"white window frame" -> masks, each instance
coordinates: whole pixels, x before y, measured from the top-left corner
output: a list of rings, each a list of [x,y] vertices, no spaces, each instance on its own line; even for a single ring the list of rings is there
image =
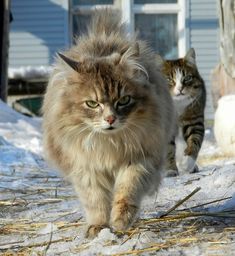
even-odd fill
[[[118,0],[121,1],[121,8],[123,15],[123,21],[127,23],[128,25],[128,32],[133,33],[134,31],[134,15],[137,14],[177,14],[178,30],[178,57],[183,57],[186,53],[187,46],[186,35],[186,0],[178,0],[178,3],[174,4],[169,3],[165,4],[134,4],[134,0]]]
[[[178,3],[174,4],[170,3],[164,4],[134,4],[134,0],[114,0],[114,5],[88,5],[72,6],[72,0],[70,0],[70,27],[71,43],[72,41],[73,31],[72,16],[76,14],[89,14],[92,10],[111,6],[116,7],[121,9],[123,22],[126,22],[129,34],[134,32],[134,18],[135,14],[177,14],[178,30],[178,57],[181,57],[185,55],[188,44],[186,37],[186,6],[187,0],[178,0]]]

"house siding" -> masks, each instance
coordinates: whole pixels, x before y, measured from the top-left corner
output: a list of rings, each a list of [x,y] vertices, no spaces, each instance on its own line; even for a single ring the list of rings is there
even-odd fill
[[[199,71],[205,82],[207,91],[207,102],[205,114],[206,119],[213,119],[214,115],[214,111],[212,102],[211,89],[211,72],[216,66],[219,62],[219,25],[218,21],[217,0],[189,0],[189,18],[188,22],[189,30],[189,46],[194,48],[196,52],[197,63],[198,65]]]
[[[10,26],[10,37],[9,60],[9,67],[17,68],[23,66],[48,66],[53,62],[53,58],[56,52],[67,47],[68,45],[68,10],[66,10],[66,4],[67,0],[11,0],[11,11],[13,15],[13,21]]]
[[[10,38],[9,61],[9,66],[15,68],[23,66],[47,66],[52,64],[55,53],[68,47],[70,36],[68,32],[69,28],[69,15],[68,6],[69,0],[11,0],[11,9],[14,19],[10,26]],[[187,48],[195,48],[199,71],[205,81],[207,93],[206,119],[213,119],[214,115],[211,93],[211,72],[219,62],[219,28],[218,23],[217,0],[185,0],[187,13],[186,14],[186,33],[187,37],[186,44]]]

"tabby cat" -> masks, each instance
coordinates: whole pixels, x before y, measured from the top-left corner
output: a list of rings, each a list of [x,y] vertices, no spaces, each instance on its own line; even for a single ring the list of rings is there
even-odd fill
[[[43,111],[44,147],[48,158],[71,179],[77,191],[84,208],[88,225],[87,236],[92,238],[103,228],[108,226],[115,230],[125,230],[132,224],[139,209],[142,197],[159,185],[161,173],[167,153],[168,144],[173,133],[174,114],[173,102],[161,71],[157,69],[154,53],[141,41],[127,35],[124,25],[120,22],[121,18],[117,10],[103,9],[105,10],[96,10],[86,34],[79,37],[75,45],[67,51],[59,54],[49,81],[43,105]]]
[[[197,157],[203,141],[204,135],[204,112],[206,100],[206,92],[204,82],[199,73],[197,68],[196,61],[195,52],[192,47],[187,53],[185,57],[183,58],[172,60],[167,60],[163,61],[162,70],[168,82],[169,87],[174,103],[178,118],[178,124],[177,131],[169,146],[167,170],[168,168],[168,176],[174,176],[178,174],[178,170],[180,171],[193,173],[198,171],[198,167],[196,163]]]

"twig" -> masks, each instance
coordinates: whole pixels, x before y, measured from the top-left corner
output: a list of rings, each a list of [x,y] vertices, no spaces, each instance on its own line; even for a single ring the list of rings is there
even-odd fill
[[[46,256],[48,250],[52,242],[53,232],[53,223],[51,223],[51,229],[49,241],[44,251],[44,255]]]
[[[134,234],[138,233],[139,229],[140,228],[135,228],[137,229],[134,229],[131,233],[121,244],[122,245],[128,241],[130,239],[131,239]]]
[[[195,194],[202,188],[200,187],[198,187],[195,189],[188,195],[184,198],[180,200],[172,207],[167,211],[159,216],[161,218],[166,216],[173,211],[182,204]]]
[[[226,211],[216,212],[189,212],[185,211],[187,212],[181,212],[180,214],[171,216],[166,216],[159,218],[151,219],[143,221],[143,224],[150,224],[158,222],[170,221],[174,221],[180,219],[184,219],[189,218],[206,216],[207,217],[216,217],[231,218],[235,218],[235,213],[234,211],[230,211],[224,212]]]
[[[229,200],[227,199],[232,199],[231,195],[230,197],[228,197],[220,199],[215,200],[202,204],[198,205],[188,208],[186,208],[178,210],[179,211],[184,211],[194,209],[196,208],[205,206],[211,204],[216,203],[222,201]]]
[[[124,252],[112,254],[112,256],[116,256],[129,255],[133,254],[135,255],[139,255],[141,253],[149,252],[154,251],[156,252],[162,249],[166,249],[170,247],[172,245],[170,244],[156,244],[155,246],[143,249],[136,250],[132,250]]]
[[[48,241],[44,241],[44,242],[32,244],[24,245],[19,245],[18,242],[12,246],[9,247],[5,249],[6,248],[2,249],[2,248],[0,249],[6,251],[8,250],[23,249],[27,248],[27,249],[31,248],[47,246],[48,245]],[[74,237],[65,237],[63,238],[62,238],[55,240],[50,241],[50,245],[51,244],[62,242],[66,242],[73,241],[74,239]],[[6,245],[8,245],[7,243]]]

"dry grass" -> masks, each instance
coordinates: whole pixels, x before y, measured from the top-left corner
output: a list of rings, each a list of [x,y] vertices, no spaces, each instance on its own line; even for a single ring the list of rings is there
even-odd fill
[[[200,190],[199,188],[198,188],[184,198],[183,198],[161,216],[156,218],[149,218],[139,220],[132,229],[125,232],[116,232],[117,236],[121,238],[120,246],[121,246],[131,239],[137,239],[147,231],[150,231],[157,235],[159,234],[163,235],[163,240],[160,242],[152,242],[147,244],[146,248],[139,249],[133,248],[131,250],[119,253],[113,254],[114,256],[129,255],[139,255],[146,253],[156,252],[163,249],[173,248],[174,246],[186,247],[198,242],[206,242],[214,251],[217,247],[221,248],[229,243],[228,235],[235,231],[235,227],[225,227],[221,224],[217,229],[217,235],[202,231],[205,226],[212,227],[216,218],[229,219],[235,219],[235,212],[224,211],[211,213],[206,211],[194,212],[190,209],[183,211],[178,211],[175,209]],[[35,249],[44,248],[43,252],[39,251],[38,250],[37,255],[45,255],[50,246],[54,244],[65,243],[73,241],[76,238],[70,235],[59,238],[54,238],[51,231],[49,238],[45,241],[28,244],[24,244],[24,241],[19,241],[17,245],[13,242],[12,246],[8,243],[7,249],[2,250],[2,256],[21,255],[31,255],[33,251],[35,254]],[[44,228],[49,224],[46,222],[33,222],[28,219],[20,219],[16,221],[13,219],[5,219],[4,223],[0,226],[0,234],[22,235],[22,237],[29,236],[39,236],[39,230]],[[74,222],[56,221],[52,223],[58,228],[56,232],[63,233],[70,230],[75,230],[82,227],[85,223],[82,221]],[[90,244],[88,241],[72,250],[73,253],[78,253],[89,248]],[[110,241],[104,246],[109,246],[118,242]],[[217,202],[217,200],[213,200],[213,202],[208,202],[208,204]],[[4,246],[4,244],[0,242],[0,248]],[[214,217],[211,219],[207,217]]]
[[[75,195],[70,186],[55,175],[47,170],[38,170],[34,168],[24,166],[21,168],[18,167],[7,176],[2,170],[0,193],[1,197],[0,204],[0,255],[6,256],[9,255],[45,255],[61,245],[72,245],[71,252],[77,254],[88,249],[91,245],[90,241],[80,238],[76,240],[77,236],[81,234],[85,228],[85,223],[79,219],[81,215],[77,214],[76,207],[72,204],[72,208],[70,208],[72,202],[76,199]],[[182,210],[178,210],[182,203],[192,199],[190,198],[201,189],[197,188],[173,205],[161,215],[155,218],[140,219],[133,228],[125,232],[116,232],[118,239],[114,241],[106,241],[103,246],[109,247],[115,245],[124,249],[128,242],[137,242],[149,232],[154,235],[154,239],[141,246],[134,246],[129,250],[114,254],[112,255],[129,255],[154,254],[158,251],[163,250],[180,248],[206,243],[208,250],[214,251],[222,249],[232,242],[231,236],[235,231],[235,226],[231,226],[227,227],[224,223],[230,220],[235,220],[235,212],[229,211],[213,212],[213,213],[203,210],[205,206],[214,204],[218,202],[231,199],[231,197],[224,197],[188,208]],[[23,181],[16,187],[10,185],[15,182],[17,185],[18,179]],[[36,219],[31,213],[36,210]],[[45,229],[49,229],[46,234],[41,231]],[[193,182],[193,179],[184,184],[189,184]],[[54,226],[50,233],[50,224]],[[218,156],[213,156],[215,160],[218,160]],[[4,239],[6,236],[10,240]]]

